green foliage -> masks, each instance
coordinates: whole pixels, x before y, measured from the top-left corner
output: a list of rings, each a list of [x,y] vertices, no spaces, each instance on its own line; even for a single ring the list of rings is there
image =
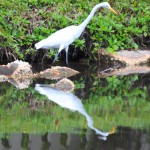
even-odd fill
[[[13,1],[5,0],[1,0],[0,7],[0,46],[7,51],[10,51],[14,56],[24,60],[24,56],[28,54],[32,55],[33,52],[29,53],[34,49],[34,44],[40,40],[47,37],[52,33],[53,33],[57,30],[73,24],[78,25],[88,16],[94,5],[100,2],[96,0],[90,2],[86,1],[77,0],[73,2],[69,0],[62,1],[54,0],[56,1],[48,0],[33,0],[25,1],[17,0]],[[92,51],[93,53],[97,51],[100,47],[104,47],[111,52],[122,49],[138,49],[139,45],[143,45],[143,38],[150,38],[150,24],[149,20],[150,12],[148,5],[149,5],[149,1],[127,1],[123,0],[121,1],[112,1],[110,2],[113,8],[119,12],[119,15],[115,15],[111,13],[107,10],[102,10],[101,13],[97,13],[87,27],[85,31],[83,36],[73,44],[74,48],[78,48],[82,50],[86,44],[86,49]],[[86,36],[89,36],[88,43],[84,44],[87,40]]]
[[[138,47],[137,39],[140,37],[143,39],[145,37],[149,37],[150,34],[149,29],[150,24],[149,19],[150,12],[146,2],[142,2],[136,3],[137,2],[132,3],[131,1],[124,1],[122,0],[122,1],[114,3],[114,7],[119,11],[119,15],[117,16],[113,15],[109,13],[104,17],[100,14],[99,16],[94,18],[93,21],[88,28],[89,28],[91,33],[92,33],[92,38],[95,44],[99,43],[101,47],[107,47],[107,50],[111,52],[122,49],[137,49]],[[98,47],[96,47],[97,51]],[[141,42],[142,44],[142,39]]]
[[[77,47],[81,49],[83,49],[83,47],[85,43],[85,41],[80,39],[77,39],[74,43],[75,48],[77,48]]]

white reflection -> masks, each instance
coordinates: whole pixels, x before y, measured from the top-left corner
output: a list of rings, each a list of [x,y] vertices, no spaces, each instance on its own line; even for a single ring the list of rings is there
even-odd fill
[[[82,103],[80,99],[72,93],[68,92],[64,92],[51,87],[47,85],[41,84],[36,84],[36,85],[35,89],[41,94],[46,95],[49,99],[50,100],[56,103],[62,107],[65,108],[67,108],[73,111],[77,111],[86,117],[86,118],[89,128],[93,129],[96,133],[97,134],[98,134],[100,139],[106,140],[108,135],[109,135],[109,132],[103,132],[93,126],[93,121],[92,119],[85,110]]]

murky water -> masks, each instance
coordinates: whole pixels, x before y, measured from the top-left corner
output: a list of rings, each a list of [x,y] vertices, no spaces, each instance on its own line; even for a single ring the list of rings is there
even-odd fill
[[[108,72],[103,72],[104,68],[100,68],[96,65],[70,64],[70,68],[80,71],[81,74],[68,78],[73,81],[75,85],[75,92],[63,92],[48,86],[49,84],[58,82],[58,80],[38,79],[34,79],[30,82],[29,87],[21,90],[17,88],[13,85],[14,81],[4,82],[1,83],[0,92],[1,93],[0,98],[0,149],[11,149],[13,150],[28,149],[44,150],[51,149],[57,150],[64,149],[76,150],[81,149],[89,149],[94,150],[98,149],[111,150],[115,149],[126,150],[130,149],[141,150],[150,150],[150,114],[149,116],[150,108],[150,75],[148,72],[144,74],[135,74],[123,76],[116,75],[116,76],[109,75]],[[51,66],[34,65],[33,69],[36,73]]]
[[[42,135],[28,134],[20,134],[22,133],[16,134],[11,134],[9,138],[10,139],[3,138],[1,139],[0,144],[0,149],[11,149],[18,150],[22,149],[43,150],[49,150],[47,149],[56,150],[83,150],[92,149],[90,150],[97,149],[110,150],[117,149],[121,149],[126,150],[130,149],[137,150],[149,150],[150,148],[150,144],[149,140],[150,136],[148,135],[146,131],[136,130],[128,128],[119,128],[119,130],[117,134],[111,136],[105,141],[98,139],[96,135],[92,132],[87,130],[87,133],[82,135],[70,133],[66,134],[67,133],[46,133]]]

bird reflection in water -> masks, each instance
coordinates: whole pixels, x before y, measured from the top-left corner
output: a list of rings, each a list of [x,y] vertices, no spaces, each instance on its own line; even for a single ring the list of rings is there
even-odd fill
[[[35,89],[36,90],[41,94],[45,95],[49,98],[48,99],[56,103],[62,107],[65,108],[69,109],[73,111],[77,111],[86,117],[87,123],[88,123],[88,127],[94,130],[98,136],[98,138],[105,140],[106,140],[108,135],[113,133],[115,132],[113,128],[113,130],[109,132],[105,132],[101,131],[98,129],[94,127],[92,118],[89,115],[85,110],[82,103],[80,99],[72,93],[70,92],[64,92],[56,89],[48,85],[42,84],[36,84]]]

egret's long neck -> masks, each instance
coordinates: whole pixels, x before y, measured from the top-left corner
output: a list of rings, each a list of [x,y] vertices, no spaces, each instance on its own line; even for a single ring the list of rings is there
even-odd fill
[[[81,114],[85,116],[88,124],[88,127],[92,129],[97,133],[95,134],[98,134],[102,136],[107,136],[110,134],[108,132],[104,132],[94,127],[92,118],[88,115],[90,114],[86,114],[88,113],[84,110],[84,108],[78,112],[82,113]]]
[[[78,26],[80,26],[83,31],[87,25],[94,15],[95,13],[98,9],[98,8],[102,7],[102,4],[99,4],[95,6],[92,10],[88,17]]]

